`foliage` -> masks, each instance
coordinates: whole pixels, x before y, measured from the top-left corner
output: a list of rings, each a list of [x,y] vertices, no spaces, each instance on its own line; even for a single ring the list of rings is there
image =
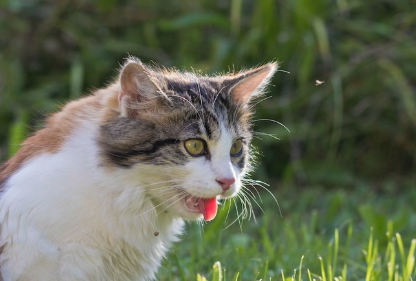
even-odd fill
[[[288,183],[353,186],[362,181],[382,182],[387,179],[408,182],[416,170],[416,111],[415,80],[410,79],[416,71],[415,1],[357,1],[301,0],[287,1],[265,0],[256,1],[226,0],[123,1],[105,0],[44,1],[2,0],[0,6],[0,161],[14,153],[18,144],[27,135],[40,126],[45,115],[58,109],[60,104],[102,86],[116,75],[118,66],[128,54],[135,55],[147,62],[152,61],[165,65],[188,69],[195,68],[210,73],[230,68],[236,70],[272,60],[280,60],[282,72],[277,74],[270,89],[271,98],[259,104],[258,119],[272,119],[283,123],[290,129],[290,133],[274,122],[256,121],[256,129],[264,133],[277,135],[281,142],[260,134],[262,140],[255,143],[263,154],[259,172],[263,178],[282,179]],[[315,80],[325,81],[316,87]]]

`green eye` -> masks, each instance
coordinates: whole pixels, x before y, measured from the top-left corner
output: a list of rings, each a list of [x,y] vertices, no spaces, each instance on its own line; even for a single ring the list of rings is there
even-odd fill
[[[237,140],[235,140],[231,147],[230,154],[233,157],[239,157],[242,153],[243,147],[243,143],[241,139]]]
[[[206,152],[205,149],[205,144],[203,140],[197,139],[192,139],[185,141],[184,146],[188,153],[193,156],[198,156],[202,155]]]

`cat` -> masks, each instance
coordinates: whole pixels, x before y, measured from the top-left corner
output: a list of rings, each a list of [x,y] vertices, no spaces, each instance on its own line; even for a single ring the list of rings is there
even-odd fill
[[[245,71],[214,76],[208,76],[146,65],[136,58],[130,57],[125,62],[116,81],[86,97],[71,102],[47,119],[45,126],[24,142],[17,154],[0,167],[0,244],[2,251],[0,255],[1,275],[4,281],[18,281],[39,280],[45,281],[94,280],[154,280],[161,262],[172,243],[178,241],[184,227],[184,220],[212,220],[216,216],[218,200],[234,197],[242,187],[242,180],[250,168],[250,143],[252,136],[252,100],[262,94],[277,68],[277,63],[273,62]]]

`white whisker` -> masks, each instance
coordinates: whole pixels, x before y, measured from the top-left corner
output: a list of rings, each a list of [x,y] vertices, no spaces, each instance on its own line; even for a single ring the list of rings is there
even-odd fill
[[[245,194],[245,198],[248,206],[249,206],[249,219],[250,221],[252,215],[255,222],[256,224],[257,222],[257,221],[254,211],[252,204],[249,198],[248,197],[248,196],[252,197],[248,194]],[[254,198],[253,199],[260,208],[261,209],[262,209],[258,204]],[[243,193],[244,195],[244,192]]]
[[[271,137],[277,140],[279,140],[281,139],[277,137],[273,134],[264,133],[264,132],[253,131],[254,134],[263,135]]]
[[[257,101],[254,103],[249,106],[251,107],[255,107],[260,103],[266,100],[271,98],[273,96],[267,96],[263,98],[262,99]]]
[[[283,127],[290,133],[290,130],[282,123],[272,119],[255,119],[257,120],[253,120],[253,122],[262,121],[268,121],[281,125]]]
[[[214,105],[218,97],[221,93],[222,90],[226,88],[225,87],[224,85],[218,92],[214,99],[213,103],[212,104],[213,109],[214,107]]]
[[[226,216],[225,221],[227,220],[231,209],[231,201],[234,199],[230,198],[226,198],[228,199],[225,199],[225,203],[223,207],[224,208],[227,204],[228,206],[228,208]],[[230,202],[228,205],[227,202],[230,201]]]
[[[262,188],[268,192],[272,197],[276,203],[279,210],[280,216],[283,217],[282,214],[280,206],[278,202],[278,201],[275,196],[266,186],[270,186],[269,185],[265,183],[260,181],[250,180],[244,179],[246,180],[242,180],[244,183],[244,181],[248,183],[252,184],[253,187],[258,186]]]
[[[185,197],[182,193],[179,193],[169,198],[163,202],[160,203],[147,210],[146,211],[139,214],[129,219],[134,219],[138,217],[142,216],[152,211],[156,210],[156,208],[162,205],[171,200],[176,200],[174,203],[171,204],[173,204],[181,200]],[[177,201],[176,199],[179,197],[180,197]],[[157,216],[160,212],[156,214]],[[167,206],[170,207],[171,205]],[[165,210],[164,208],[163,212]]]
[[[242,226],[241,219],[242,213],[239,213],[238,208],[236,204],[236,200],[233,200],[234,205],[236,210],[237,216],[237,218],[235,219],[222,230],[225,230],[231,226],[236,222],[238,221],[239,223],[241,233],[242,231]],[[239,197],[239,194],[237,194],[237,197]],[[241,198],[240,199],[241,201]]]
[[[187,196],[185,195],[187,194],[177,194],[179,195],[183,195],[181,196],[180,197],[180,198],[176,200],[157,213],[157,215],[158,215],[169,208],[176,203],[180,201]],[[169,201],[171,199],[178,196],[174,196],[174,197],[170,198],[169,199],[165,201],[165,203]]]
[[[260,209],[264,215],[264,213],[265,213],[263,208],[261,206],[257,201],[255,198],[254,193],[253,194],[250,190],[246,189],[244,189],[250,192],[252,194],[247,193],[246,195],[250,197]],[[255,220],[255,217],[254,212],[252,207],[251,210],[253,212],[254,218]],[[245,190],[241,191],[244,192],[244,191]]]

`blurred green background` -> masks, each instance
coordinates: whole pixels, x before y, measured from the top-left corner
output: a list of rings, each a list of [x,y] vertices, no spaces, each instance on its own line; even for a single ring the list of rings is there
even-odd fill
[[[200,69],[207,73],[252,67],[273,60],[278,60],[283,71],[276,74],[268,93],[269,99],[259,103],[256,119],[274,119],[289,128],[289,134],[283,126],[270,121],[256,120],[256,131],[261,132],[255,142],[259,152],[259,165],[255,177],[265,181],[290,186],[356,187],[364,185],[378,190],[388,186],[398,189],[412,186],[416,170],[416,1],[393,0],[369,1],[347,0],[293,0],[289,1],[273,0],[205,0],[201,1],[189,0],[157,1],[73,0],[48,1],[0,0],[0,162],[4,161],[14,153],[22,139],[41,126],[46,115],[57,110],[66,101],[77,98],[105,85],[116,76],[119,65],[128,54],[137,56],[145,62],[152,62],[181,69]],[[275,139],[265,134],[272,134],[281,140]]]
[[[188,226],[184,241],[176,246],[159,272],[160,280],[193,280],[198,272],[208,275],[215,261],[220,260],[228,270],[227,280],[251,280],[261,272],[274,278],[283,270],[290,275],[304,254],[306,267],[317,273],[320,267],[317,257],[323,255],[330,272],[333,255],[333,273],[341,274],[341,265],[336,269],[337,250],[332,255],[338,229],[341,237],[339,261],[348,266],[350,280],[368,280],[368,270],[376,268],[376,280],[387,280],[388,253],[396,231],[403,233],[406,246],[416,231],[416,59],[416,0],[229,0],[173,0],[169,1],[109,0],[0,0],[0,163],[15,153],[21,141],[42,125],[47,115],[58,110],[64,103],[104,86],[116,77],[119,66],[129,54],[146,61],[187,70],[199,69],[207,73],[252,67],[273,60],[279,61],[281,65],[268,90],[268,98],[258,104],[255,125],[258,168],[253,178],[268,182],[279,203],[279,208],[269,194],[263,193],[252,203],[259,222],[247,221],[243,230],[240,221],[223,231],[236,215],[226,222],[227,209],[220,212],[217,219],[201,228],[197,223]],[[367,245],[369,230],[380,243],[380,256],[375,255],[376,267],[369,259],[372,242]],[[256,197],[255,189],[247,188],[248,197]],[[402,263],[396,270],[406,268],[402,252]],[[413,245],[408,254],[413,257]]]

